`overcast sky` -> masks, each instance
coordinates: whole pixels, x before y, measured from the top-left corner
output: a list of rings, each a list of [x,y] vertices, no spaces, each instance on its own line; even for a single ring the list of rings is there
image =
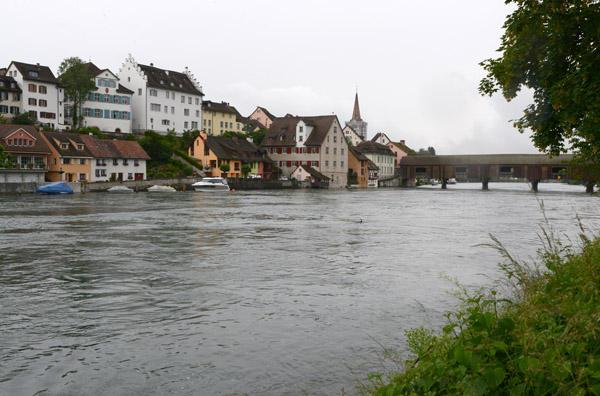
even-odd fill
[[[2,62],[5,68],[11,60],[48,65],[55,73],[63,58],[76,56],[117,73],[130,52],[139,63],[180,71],[188,66],[202,87],[207,100],[229,102],[247,117],[259,104],[276,115],[337,115],[342,125],[351,118],[355,92],[358,86],[361,114],[368,123],[369,138],[383,131],[393,140],[405,140],[408,146],[415,149],[433,146],[439,154],[536,153],[528,135],[520,135],[510,121],[518,117],[531,98],[526,95],[508,104],[501,96],[483,97],[477,93],[478,82],[485,75],[478,62],[497,55],[504,19],[511,9],[501,0],[431,0],[427,1],[383,0],[279,0],[115,1],[91,2],[79,0],[3,0],[2,30],[7,38],[3,43]]]

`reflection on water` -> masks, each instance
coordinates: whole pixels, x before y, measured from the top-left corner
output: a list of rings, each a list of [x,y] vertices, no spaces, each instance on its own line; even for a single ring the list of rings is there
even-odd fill
[[[498,257],[479,243],[487,243],[491,232],[522,258],[535,254],[542,215],[538,203],[523,184],[490,184],[490,191],[481,191],[479,184],[455,185],[445,191],[430,187],[404,190],[236,192],[217,196],[199,193],[110,195],[90,194],[66,197],[0,196],[0,394],[153,395],[221,395],[235,393],[251,395],[332,395],[352,387],[353,376],[346,365],[368,372],[377,368],[378,343],[404,350],[403,330],[417,325],[441,326],[442,313],[456,304],[445,292],[453,286],[441,279],[441,272],[458,278],[467,287],[477,287],[494,279]],[[539,197],[544,200],[547,215],[556,230],[574,236],[577,230],[574,220],[577,213],[587,225],[597,224],[600,200],[585,194],[583,188],[541,183]]]

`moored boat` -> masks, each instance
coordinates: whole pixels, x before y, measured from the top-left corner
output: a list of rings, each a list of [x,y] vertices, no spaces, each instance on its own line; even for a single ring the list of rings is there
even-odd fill
[[[226,179],[219,177],[205,177],[200,181],[193,184],[192,183],[192,187],[197,191],[207,191],[211,192],[224,191],[229,191],[230,189]]]
[[[147,191],[150,192],[176,192],[175,188],[174,188],[170,186],[156,185],[152,185],[154,186],[149,187]]]
[[[36,192],[49,195],[70,194],[74,193],[72,189],[64,182],[53,182],[46,185],[40,187],[36,189]]]
[[[133,191],[134,190],[130,188],[125,186],[116,186],[112,187],[107,190],[108,192],[119,193],[132,193]]]

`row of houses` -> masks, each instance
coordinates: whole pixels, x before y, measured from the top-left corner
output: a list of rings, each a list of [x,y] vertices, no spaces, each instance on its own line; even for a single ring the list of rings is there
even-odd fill
[[[13,158],[13,167],[0,171],[0,183],[57,181],[76,182],[86,182],[138,180],[146,180],[146,161],[151,159],[137,141],[117,140],[102,140],[93,135],[84,135],[67,132],[42,132],[31,126],[0,124],[0,144]]]

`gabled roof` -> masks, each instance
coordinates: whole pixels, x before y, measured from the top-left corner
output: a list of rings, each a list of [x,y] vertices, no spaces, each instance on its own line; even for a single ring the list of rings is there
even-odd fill
[[[348,147],[348,148],[351,153],[355,156],[357,160],[362,161],[370,161],[368,157],[367,157],[362,153],[355,147],[351,146]]]
[[[206,146],[220,159],[239,160],[243,162],[266,161],[270,161],[270,160],[263,151],[253,143],[243,139],[232,138],[232,139],[219,136],[208,135],[205,141]]]
[[[50,154],[51,150],[50,148],[37,130],[33,126],[6,124],[0,124],[0,143],[7,151],[12,153],[25,152],[31,153],[31,152],[43,154]],[[5,138],[20,130],[22,130],[31,136],[35,139],[35,145],[32,147],[8,146],[4,138]]]
[[[4,82],[4,86],[0,86],[0,90],[4,92],[22,93],[22,91],[13,77],[2,75],[0,75],[0,81]]]
[[[36,64],[36,65],[13,61],[10,64],[14,64],[17,69],[23,76],[24,80],[33,81],[45,82],[59,85],[59,82],[52,72],[49,67]],[[30,75],[30,72],[37,73],[37,77]]]
[[[371,140],[371,141],[376,142],[380,137],[384,137],[389,141],[391,142],[391,140],[386,134],[382,132],[378,132]]]
[[[356,150],[357,149],[364,154],[377,154],[388,155],[393,156],[394,154],[388,146],[378,143],[371,141],[363,141],[356,146]]]
[[[403,144],[399,142],[390,142],[394,145],[399,148],[406,153],[410,155],[414,155],[416,154],[415,150],[414,150]]]
[[[202,102],[202,108],[203,110],[234,114],[241,117],[241,115],[235,107],[231,106],[226,102],[215,102],[208,100]]]
[[[368,166],[367,166],[369,170],[379,170],[379,168],[373,161],[369,160],[368,161]]]
[[[275,116],[271,113],[265,108],[260,106],[257,106],[258,110],[259,109],[265,114],[273,121],[273,120],[278,117]]]
[[[303,117],[286,115],[285,117],[274,119],[260,146],[296,146],[294,139],[296,132],[296,126],[301,120],[307,125],[314,127],[308,138],[304,143],[305,146],[320,146],[323,142],[332,124],[337,120],[337,116],[333,115],[323,116],[311,116]],[[283,135],[283,139],[279,138]]]
[[[52,147],[63,157],[93,157],[87,146],[86,142],[82,139],[83,135],[75,133],[65,132],[48,132],[41,132],[47,139]],[[84,144],[84,150],[78,150],[76,146],[78,144]],[[64,150],[61,145],[63,143],[68,143],[68,147]]]
[[[80,135],[80,139],[85,143],[87,149],[94,158],[111,158],[134,159],[142,159],[149,160],[151,159],[141,146],[137,141],[119,140],[103,140],[94,135]]]
[[[153,66],[138,64],[138,65],[147,77],[148,86],[167,90],[171,90],[201,96],[205,96],[194,84],[185,73],[161,69]]]
[[[330,178],[321,173],[315,169],[307,165],[301,165],[297,167],[304,169],[307,173],[308,173],[315,178],[319,180],[330,180]]]

